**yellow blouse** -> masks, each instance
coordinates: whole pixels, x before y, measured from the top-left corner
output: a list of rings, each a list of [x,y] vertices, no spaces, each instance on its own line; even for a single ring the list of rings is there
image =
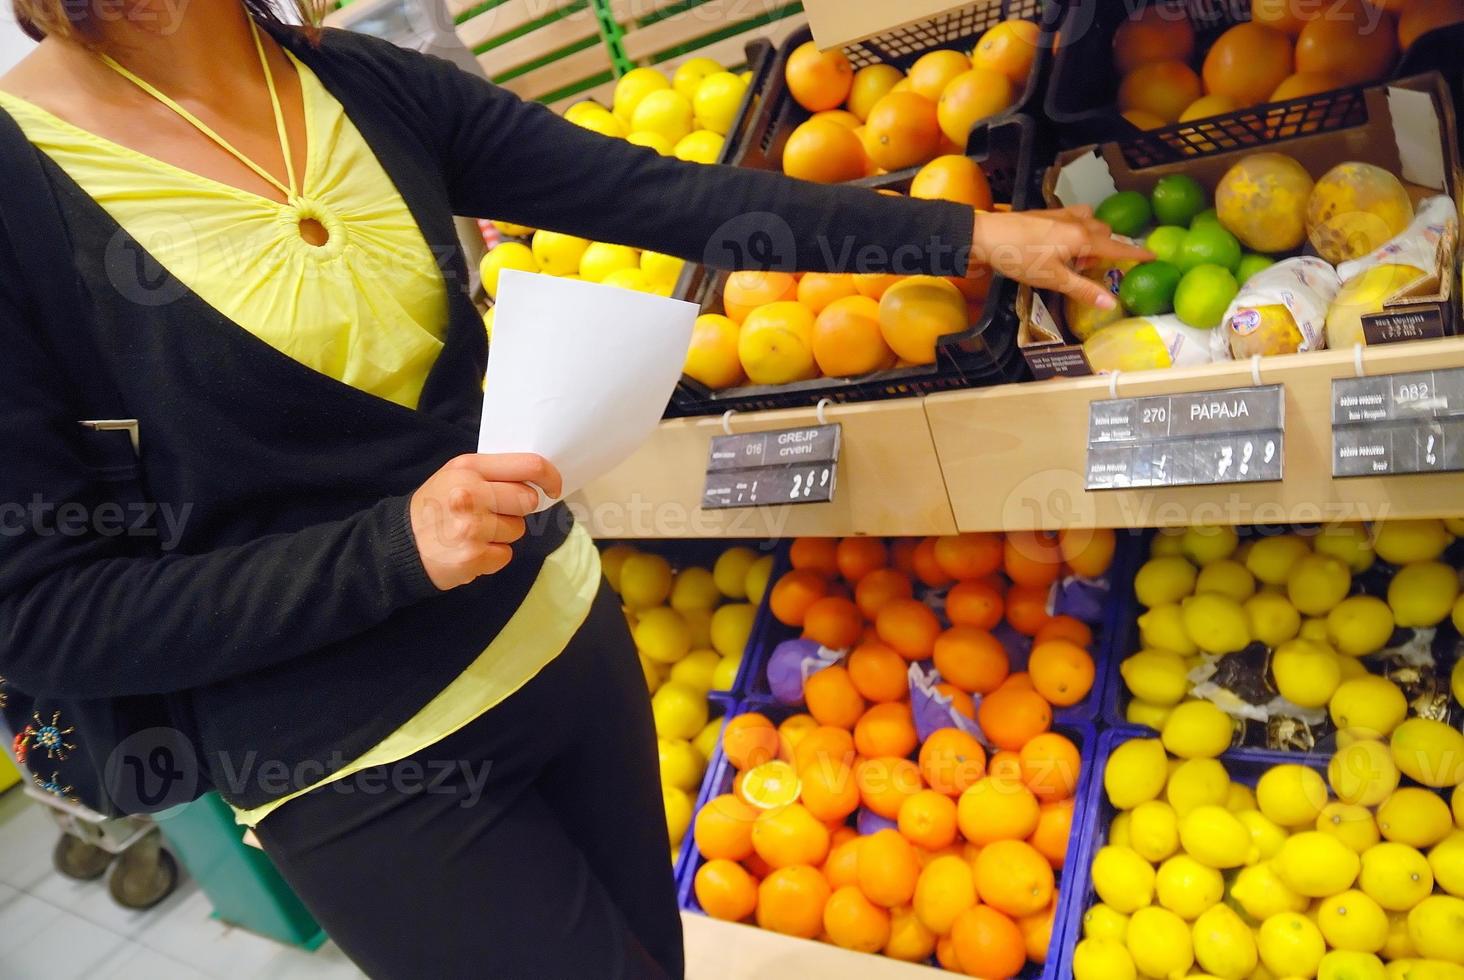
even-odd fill
[[[301,82],[308,144],[296,208],[190,172],[86,131],[14,95],[0,91],[0,107],[11,113],[31,142],[45,152],[164,267],[209,304],[256,337],[319,372],[384,399],[413,409],[442,346],[449,305],[441,273],[414,219],[386,172],[340,105],[306,66],[290,56]],[[341,770],[306,789],[236,815],[239,822],[251,827],[289,799],[367,768],[399,761],[452,734],[516,692],[560,653],[587,616],[600,582],[599,555],[587,533],[579,525],[549,558],[519,609],[475,662],[403,726]],[[318,219],[330,236],[323,246],[311,246],[298,231],[302,215]]]

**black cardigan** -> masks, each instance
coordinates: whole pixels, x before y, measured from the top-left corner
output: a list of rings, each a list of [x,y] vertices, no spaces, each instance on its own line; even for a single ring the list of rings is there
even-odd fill
[[[409,494],[453,455],[474,451],[487,351],[484,330],[469,297],[451,215],[494,217],[720,264],[960,274],[968,261],[973,215],[964,207],[795,182],[767,173],[689,164],[595,135],[443,62],[361,35],[327,30],[317,46],[292,33],[280,37],[342,104],[394,182],[438,258],[451,295],[447,340],[414,412],[316,373],[228,321],[165,271],[57,166],[42,156],[44,180],[24,193],[55,197],[62,226],[28,229],[24,246],[60,277],[79,274],[84,309],[61,304],[46,283],[26,283],[18,256],[0,241],[0,676],[16,690],[61,699],[163,694],[227,799],[248,808],[280,795],[286,787],[238,777],[267,761],[285,764],[290,788],[311,784],[395,730],[478,656],[518,607],[546,557],[565,538],[571,519],[561,505],[537,520],[505,571],[443,594],[424,574],[406,515]],[[124,488],[132,475],[165,516],[157,537],[121,533],[104,500],[133,504]],[[140,419],[141,465],[134,465],[123,433],[87,431],[76,420],[103,416]],[[7,117],[0,138],[8,152],[35,152]],[[80,504],[69,520],[52,505]]]

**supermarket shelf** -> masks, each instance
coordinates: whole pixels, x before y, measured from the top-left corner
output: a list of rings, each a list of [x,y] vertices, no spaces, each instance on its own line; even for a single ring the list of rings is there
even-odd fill
[[[744,925],[715,920],[685,911],[682,915],[684,929],[688,980],[805,980],[812,977],[838,977],[842,980],[918,980],[951,975],[928,967],[841,949],[829,944],[794,938]]]
[[[804,0],[804,7],[816,42],[821,49],[839,47],[917,21],[933,17],[951,10],[970,5],[970,0],[955,3],[950,0],[904,0],[898,4],[885,0]]]
[[[720,511],[700,511],[710,438],[723,432],[720,416],[667,420],[637,453],[611,473],[569,499],[594,536],[610,538],[687,537],[780,537],[792,535],[876,535],[952,533],[955,525],[922,403],[914,398],[873,403],[830,406],[825,410],[825,420],[843,424],[842,447],[834,502]],[[735,415],[730,424],[736,434],[815,424],[817,416],[813,407]]]
[[[1286,391],[1285,479],[1283,483],[1092,492],[1084,491],[1087,428],[1090,402],[1110,397],[1109,377],[1069,379],[931,395],[925,404],[957,523],[962,531],[1090,526],[1129,527],[1182,526],[1194,523],[1308,523],[1321,521],[1445,516],[1464,512],[1464,481],[1454,474],[1332,480],[1331,380],[1355,375],[1353,351],[1325,351],[1263,359],[1259,367],[1262,384],[1283,383]],[[1120,397],[1182,393],[1253,385],[1251,363],[1228,363],[1120,376],[1116,386]],[[1376,375],[1464,366],[1464,337],[1367,348],[1364,352],[1364,372]]]

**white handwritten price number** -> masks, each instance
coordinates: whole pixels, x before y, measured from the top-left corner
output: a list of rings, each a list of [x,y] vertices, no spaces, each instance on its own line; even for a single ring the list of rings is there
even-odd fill
[[[826,489],[833,474],[832,467],[826,467],[809,469],[806,473],[793,473],[793,483],[789,491],[789,500],[807,499],[812,496],[816,489]]]

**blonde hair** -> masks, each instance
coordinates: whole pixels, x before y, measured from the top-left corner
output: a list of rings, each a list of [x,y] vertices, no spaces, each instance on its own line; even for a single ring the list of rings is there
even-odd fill
[[[33,39],[39,41],[49,35],[90,46],[98,39],[99,17],[93,16],[93,5],[106,4],[109,0],[11,0],[15,16],[22,30]],[[336,5],[328,0],[292,0],[291,4],[307,32],[313,33],[328,11]],[[255,20],[265,25],[285,28],[287,24],[275,0],[240,0],[243,6]]]

